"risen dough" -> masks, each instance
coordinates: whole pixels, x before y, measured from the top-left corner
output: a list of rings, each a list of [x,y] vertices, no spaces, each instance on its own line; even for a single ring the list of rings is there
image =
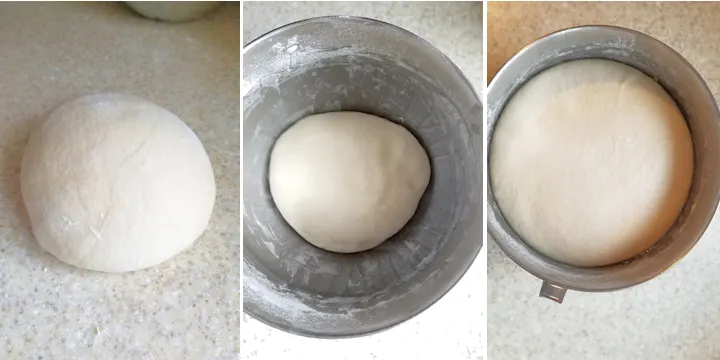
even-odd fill
[[[109,272],[133,271],[161,263],[188,247],[201,235],[209,221],[215,199],[215,182],[210,162],[199,140],[188,126],[169,111],[146,101],[122,95],[105,94],[81,97],[61,105],[33,132],[26,147],[22,163],[21,178],[22,193],[36,239],[41,246],[62,261],[81,268]]]
[[[490,178],[495,197],[504,216],[513,229],[530,245],[542,253],[558,261],[577,266],[602,266],[626,260],[649,248],[671,227],[685,203],[691,183],[693,168],[693,145],[684,118],[672,99],[659,84],[641,72],[629,66],[608,60],[577,60],[552,67],[533,78],[512,97],[501,114],[490,145]]]
[[[269,171],[270,188],[274,201],[285,220],[307,241],[325,250],[348,253],[362,251],[375,247],[400,230],[413,215],[430,179],[430,165],[426,152],[414,136],[401,126],[375,116],[354,112],[336,112],[309,116],[297,122],[280,136],[272,150]]]

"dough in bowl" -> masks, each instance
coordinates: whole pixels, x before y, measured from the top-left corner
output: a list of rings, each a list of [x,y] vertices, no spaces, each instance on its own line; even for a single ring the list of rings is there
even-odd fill
[[[669,230],[684,206],[691,185],[693,170],[693,145],[688,128],[681,113],[673,100],[659,84],[637,69],[614,61],[594,59],[565,62],[542,72],[526,83],[508,102],[499,118],[491,140],[489,161],[490,179],[494,195],[505,219],[525,242],[546,256],[566,264],[588,267],[608,265],[629,259],[649,248]]]
[[[21,168],[21,189],[35,237],[41,246],[62,261],[81,268],[107,272],[126,272],[145,268],[162,263],[190,246],[202,233],[208,224],[214,203],[216,191],[211,163],[200,141],[190,128],[175,115],[159,106],[137,98],[114,94],[101,94],[81,97],[63,104],[54,110],[32,134],[26,147]]]
[[[351,253],[371,249],[398,232],[414,214],[430,179],[430,163],[426,152],[414,135],[400,125],[372,115],[356,112],[332,112],[309,116],[296,122],[278,138],[272,150],[269,168],[270,190],[276,205],[285,220],[306,240],[317,247],[334,252]]]

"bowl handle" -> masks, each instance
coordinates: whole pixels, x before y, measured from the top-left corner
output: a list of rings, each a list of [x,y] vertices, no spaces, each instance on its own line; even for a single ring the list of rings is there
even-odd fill
[[[544,280],[540,292],[540,297],[548,298],[560,304],[562,303],[565,295],[567,291],[567,289],[548,282]]]

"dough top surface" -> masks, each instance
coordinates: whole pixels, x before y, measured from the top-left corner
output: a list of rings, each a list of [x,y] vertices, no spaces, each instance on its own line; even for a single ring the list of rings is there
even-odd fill
[[[41,246],[62,261],[81,268],[109,272],[132,271],[159,264],[190,246],[206,227],[211,215],[216,193],[214,177],[210,161],[199,139],[187,125],[168,110],[142,99],[118,94],[100,94],[81,97],[59,105],[33,132],[25,149],[21,172],[22,192],[35,237]]]
[[[269,169],[270,189],[275,203],[286,221],[307,241],[326,250],[341,252],[358,252],[375,247],[400,230],[413,215],[429,181],[430,165],[427,153],[412,133],[400,125],[372,115],[355,112],[334,112],[312,115],[298,121],[281,135],[273,147]]]
[[[674,101],[657,82],[635,68],[614,61],[598,59],[570,61],[541,72],[516,92],[506,105],[498,121],[490,143],[489,167],[492,189],[504,217],[523,240],[540,252],[560,262],[580,266],[602,266],[627,260],[652,246],[671,227],[684,205],[691,185],[693,169],[693,150],[691,137],[683,116]]]

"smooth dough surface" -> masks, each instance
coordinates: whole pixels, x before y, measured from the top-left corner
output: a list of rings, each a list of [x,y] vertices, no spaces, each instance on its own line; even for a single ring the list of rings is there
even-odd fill
[[[399,231],[413,215],[430,179],[430,163],[426,152],[414,135],[401,126],[379,117],[357,112],[333,112],[308,116],[295,123],[278,138],[272,150],[269,171],[270,190],[274,201],[285,220],[306,240],[316,246],[330,251],[348,253],[363,251],[375,247]]]
[[[51,112],[44,122],[34,130],[26,147],[21,168],[22,193],[36,239],[41,246],[62,261],[81,268],[107,272],[133,271],[162,263],[187,248],[202,234],[210,219],[216,192],[214,177],[210,161],[200,141],[190,128],[175,115],[159,106],[137,98],[114,94],[100,94],[81,97],[63,104]]]
[[[657,82],[635,68],[609,60],[577,60],[555,66],[535,76],[514,95],[505,107],[499,119],[490,144],[490,178],[494,194],[504,216],[512,228],[532,247],[549,257],[564,263],[579,266],[603,266],[627,260],[649,248],[668,231],[684,206],[692,180],[693,168],[693,146],[689,131],[681,113],[673,100]]]

